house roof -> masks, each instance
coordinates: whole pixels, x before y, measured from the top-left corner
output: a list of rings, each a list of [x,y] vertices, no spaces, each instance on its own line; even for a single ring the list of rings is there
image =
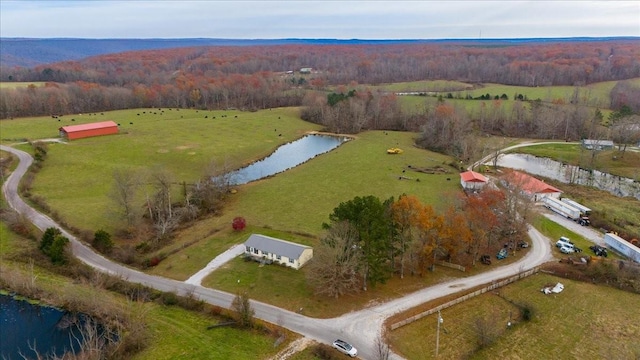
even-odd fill
[[[586,139],[582,140],[582,143],[586,145],[605,146],[613,146],[614,144],[614,142],[610,140],[587,139]]]
[[[553,193],[562,192],[562,191],[542,181],[527,174],[521,172],[515,171],[511,171],[507,176],[507,181],[512,184],[520,187],[524,191],[531,193]]]
[[[460,174],[462,180],[466,182],[487,182],[487,178],[481,174],[473,171],[467,171]]]
[[[113,121],[103,121],[105,122],[100,122],[84,124],[76,125],[64,126],[59,128],[67,133],[84,131],[104,128],[117,127],[118,125]]]
[[[298,259],[304,250],[311,249],[311,247],[263,235],[257,234],[252,234],[243,245],[258,249],[262,251],[284,256],[291,259]]]

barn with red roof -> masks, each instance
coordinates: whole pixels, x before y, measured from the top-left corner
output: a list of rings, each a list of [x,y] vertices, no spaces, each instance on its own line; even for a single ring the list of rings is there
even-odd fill
[[[106,135],[117,134],[118,132],[118,125],[112,121],[103,121],[105,122],[100,122],[77,125],[65,126],[59,128],[59,132],[60,136],[68,139],[69,140]]]
[[[542,181],[527,174],[517,171],[511,171],[504,176],[503,180],[508,187],[515,188],[519,188],[524,193],[529,195],[535,201],[540,201],[542,197],[547,196],[559,199],[562,193],[562,191]]]
[[[487,178],[481,174],[470,170],[460,174],[462,187],[466,190],[479,190],[483,188],[487,183]]]

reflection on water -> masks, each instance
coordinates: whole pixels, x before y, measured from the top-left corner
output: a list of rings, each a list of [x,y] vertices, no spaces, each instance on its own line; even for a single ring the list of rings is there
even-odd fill
[[[62,356],[66,350],[79,351],[79,342],[75,339],[78,335],[78,322],[76,316],[70,314],[51,307],[33,305],[26,301],[17,300],[10,296],[0,295],[0,359],[36,359],[36,353],[31,347],[35,348],[40,355],[49,355],[46,357]]]
[[[343,137],[313,134],[307,135],[295,141],[281,146],[269,156],[246,167],[230,173],[230,183],[237,185],[244,184],[282,172],[299,165],[313,158],[318,155],[331,151],[350,139],[347,137]]]
[[[604,190],[621,197],[631,196],[640,200],[640,183],[631,179],[617,176],[593,170],[589,170],[566,164],[547,158],[539,157],[527,154],[502,154],[498,157],[497,166],[511,168],[525,171],[531,174],[549,178],[565,183],[592,186]]]

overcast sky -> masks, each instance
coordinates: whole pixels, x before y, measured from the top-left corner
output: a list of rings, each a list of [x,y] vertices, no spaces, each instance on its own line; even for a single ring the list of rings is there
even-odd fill
[[[218,1],[214,0],[184,1],[157,0],[153,1],[132,0],[128,1],[30,1],[0,0],[0,37],[142,38],[220,38],[243,39],[315,38],[358,39],[412,39],[566,37],[640,36],[640,1],[427,1],[347,1],[343,0],[323,1]]]

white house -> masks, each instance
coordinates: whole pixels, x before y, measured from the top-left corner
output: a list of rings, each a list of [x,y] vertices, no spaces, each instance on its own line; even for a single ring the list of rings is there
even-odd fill
[[[467,171],[460,174],[462,187],[466,190],[479,190],[483,188],[487,183],[487,178],[481,174],[473,171]]]
[[[244,242],[245,250],[245,255],[260,259],[268,260],[297,269],[301,267],[313,257],[313,250],[311,247],[279,239],[259,234],[253,234]]]

